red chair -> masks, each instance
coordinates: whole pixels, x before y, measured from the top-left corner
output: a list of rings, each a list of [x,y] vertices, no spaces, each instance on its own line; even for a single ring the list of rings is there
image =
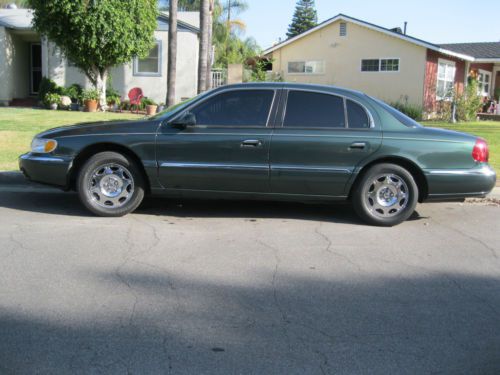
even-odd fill
[[[130,110],[132,113],[132,109],[135,104],[136,107],[136,113],[140,113],[139,112],[141,101],[141,99],[144,97],[143,92],[141,88],[135,87],[130,90],[128,94],[129,99],[130,103]]]

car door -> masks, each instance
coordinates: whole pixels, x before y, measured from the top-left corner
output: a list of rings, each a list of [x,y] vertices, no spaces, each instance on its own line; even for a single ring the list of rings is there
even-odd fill
[[[326,92],[293,89],[283,91],[281,120],[276,126],[272,139],[270,156],[271,170],[271,189],[272,193],[330,196],[346,196],[345,187],[356,166],[378,148],[381,143],[381,132],[379,126],[375,124],[371,113],[357,100]]]
[[[166,189],[248,192],[269,192],[269,151],[272,129],[272,112],[277,104],[275,100],[280,90],[271,88],[247,89],[230,89],[211,95],[187,108],[180,116],[184,116],[188,113],[194,116],[195,124],[184,129],[177,129],[171,126],[171,122],[163,124],[158,134],[156,150],[159,169],[159,181]]]

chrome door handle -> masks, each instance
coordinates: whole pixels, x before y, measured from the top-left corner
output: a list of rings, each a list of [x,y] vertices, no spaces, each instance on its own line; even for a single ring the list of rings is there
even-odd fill
[[[248,148],[253,147],[251,148],[257,147],[261,147],[262,145],[262,141],[258,140],[244,140],[241,144],[240,146],[246,148]]]
[[[349,149],[365,149],[367,145],[367,143],[365,142],[355,142],[350,145]]]

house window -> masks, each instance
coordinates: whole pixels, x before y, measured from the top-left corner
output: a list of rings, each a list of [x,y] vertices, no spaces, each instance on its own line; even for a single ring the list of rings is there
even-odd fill
[[[379,71],[379,67],[380,61],[379,59],[363,59],[361,62],[361,71],[366,72],[377,72]]]
[[[340,25],[340,36],[346,36],[347,34],[347,24],[345,22],[341,22]]]
[[[155,45],[149,53],[149,55],[142,59],[134,58],[134,75],[151,76],[161,76],[161,41],[157,41]]]
[[[288,63],[288,74],[324,74],[325,66],[325,61],[293,61]]]
[[[382,71],[395,72],[399,71],[399,59],[381,59],[380,66],[380,70]]]
[[[479,70],[478,79],[478,94],[484,96],[489,96],[490,86],[491,76],[491,72],[486,71],[482,70]]]
[[[399,72],[399,58],[392,58],[390,59],[361,59],[361,72],[378,72],[380,71],[385,72]]]
[[[441,59],[438,59],[438,68],[437,83],[436,96],[438,100],[450,99],[453,93],[455,76],[456,69],[455,62]]]

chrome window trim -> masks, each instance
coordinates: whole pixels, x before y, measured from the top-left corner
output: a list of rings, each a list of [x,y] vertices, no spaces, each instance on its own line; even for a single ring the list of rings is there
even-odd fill
[[[286,92],[286,96],[284,102],[284,106],[281,124],[281,128],[286,129],[328,130],[340,130],[344,129],[353,130],[367,131],[375,128],[375,122],[373,116],[363,103],[357,100],[339,93],[334,93],[326,91],[312,89],[298,88],[285,88]],[[292,91],[297,91],[315,93],[336,96],[344,100],[344,108],[345,120],[346,126],[348,123],[348,118],[346,108],[346,101],[350,100],[359,105],[363,108],[367,115],[370,123],[370,126],[367,128],[348,128],[347,126],[343,127],[285,127],[284,124],[286,113],[288,101],[288,95]]]
[[[231,88],[226,88],[222,90],[215,90],[212,94],[205,96],[202,100],[192,103],[174,117],[165,123],[167,124],[174,121],[178,118],[182,116],[185,112],[189,111],[194,107],[204,103],[217,95],[235,91],[251,91],[249,90],[257,91],[273,91],[273,96],[267,117],[267,121],[265,126],[236,126],[208,125],[196,125],[191,128],[220,128],[224,129],[231,128],[257,128],[261,129],[266,128],[273,128],[270,125],[270,118],[276,98],[278,90],[282,90],[282,87],[277,88],[267,87],[235,87]]]

